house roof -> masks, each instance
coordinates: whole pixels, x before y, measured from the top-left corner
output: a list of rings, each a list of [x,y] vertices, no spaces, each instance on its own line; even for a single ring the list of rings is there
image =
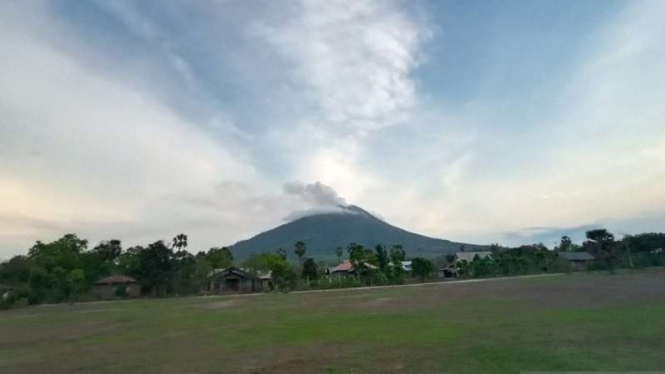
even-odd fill
[[[330,268],[330,273],[341,272],[352,272],[355,270],[353,264],[348,260],[344,260],[344,261],[335,267],[331,269]],[[369,263],[364,263],[364,265],[368,268],[372,269],[376,269],[377,267],[376,266]]]
[[[122,275],[113,275],[101,279],[94,283],[98,285],[113,284],[126,284],[137,283],[136,279],[133,278],[128,276]]]
[[[472,262],[477,255],[480,259],[490,257],[491,259],[492,255],[492,251],[477,251],[475,252],[457,252],[455,255],[458,260],[463,261]]]
[[[352,264],[349,260],[344,260],[343,262],[339,264],[331,270],[331,273],[338,272],[349,272],[353,271],[354,268]]]
[[[569,261],[584,261],[595,260],[595,257],[594,257],[590,254],[586,252],[559,252],[559,255],[563,258]]]
[[[222,276],[230,274],[235,274],[247,278],[272,279],[272,271],[253,271],[253,269],[243,268],[230,267],[228,268],[214,269],[208,276]]]

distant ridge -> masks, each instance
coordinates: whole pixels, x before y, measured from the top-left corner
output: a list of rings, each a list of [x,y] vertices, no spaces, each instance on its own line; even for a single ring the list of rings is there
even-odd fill
[[[294,256],[292,250],[295,242],[301,240],[305,242],[307,247],[306,257],[324,258],[334,259],[334,250],[337,246],[346,249],[349,243],[357,243],[372,248],[379,244],[390,246],[397,244],[401,244],[407,252],[408,257],[422,256],[431,257],[457,252],[463,244],[466,250],[478,250],[488,248],[485,246],[455,242],[447,240],[432,238],[407,231],[389,224],[377,218],[365,210],[355,205],[339,206],[339,212],[328,212],[306,216],[261,233],[247,240],[240,241],[230,247],[235,258],[242,259],[256,253],[271,252],[279,248],[284,248],[288,250],[290,256]]]

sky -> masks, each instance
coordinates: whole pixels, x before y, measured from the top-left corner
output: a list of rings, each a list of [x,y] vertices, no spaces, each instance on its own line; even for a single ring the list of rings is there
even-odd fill
[[[581,241],[585,229],[604,226],[618,235],[665,230],[665,21],[665,1],[566,0],[484,1],[297,0],[261,1],[0,1],[0,259],[24,253],[36,240],[49,241],[71,232],[95,242],[117,238],[127,247],[187,233],[191,251],[232,244],[309,212],[334,211],[337,204],[355,204],[400,227],[429,236],[478,244],[499,243],[507,245],[542,242],[551,247],[563,234]]]

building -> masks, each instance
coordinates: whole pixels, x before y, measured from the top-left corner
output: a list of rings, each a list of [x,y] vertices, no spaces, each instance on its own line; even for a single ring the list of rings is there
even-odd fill
[[[356,275],[356,270],[350,260],[345,260],[334,268],[329,269],[329,274],[333,277],[344,277],[350,275]],[[365,266],[370,269],[375,269],[378,267],[368,263],[364,263]]]
[[[271,272],[254,272],[248,269],[230,267],[223,269],[217,269],[211,272],[209,284],[209,292],[217,294],[249,293],[256,292],[262,292],[272,290],[272,281]]]
[[[559,252],[559,256],[569,263],[571,270],[582,271],[587,270],[589,264],[597,259],[590,254],[586,252]]]
[[[492,252],[490,251],[478,251],[476,252],[457,252],[455,255],[455,262],[464,261],[471,263],[470,262],[477,258],[479,259],[492,258]]]
[[[131,277],[123,275],[112,275],[99,280],[93,285],[92,292],[95,295],[103,299],[109,299],[117,297],[126,297],[133,298],[141,296],[141,286],[137,281],[137,280]]]

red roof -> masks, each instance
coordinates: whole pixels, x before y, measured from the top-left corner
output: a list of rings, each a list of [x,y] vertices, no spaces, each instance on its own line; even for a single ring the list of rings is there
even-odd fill
[[[353,271],[354,268],[352,264],[349,260],[345,260],[334,268],[332,269],[331,273],[338,272],[348,272]]]
[[[128,276],[122,275],[113,275],[101,279],[94,283],[98,285],[111,284],[122,284],[137,283],[136,279],[133,278]]]

